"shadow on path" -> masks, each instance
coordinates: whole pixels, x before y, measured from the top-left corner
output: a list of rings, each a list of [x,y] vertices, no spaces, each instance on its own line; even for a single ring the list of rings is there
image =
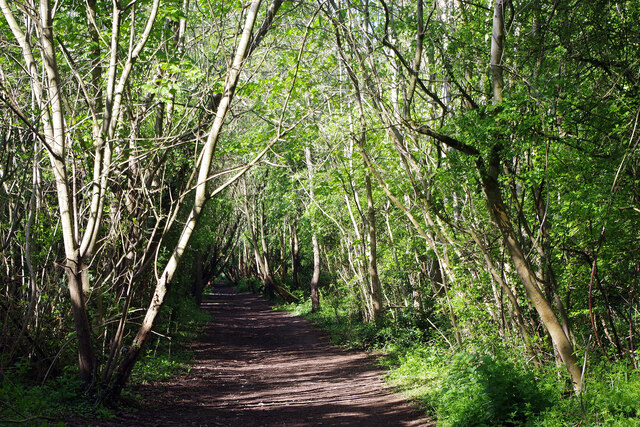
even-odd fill
[[[214,320],[206,326],[206,335],[194,346],[195,364],[189,373],[173,380],[141,387],[138,391],[149,399],[138,412],[121,414],[108,424],[124,425],[187,426],[414,426],[436,425],[420,412],[389,391],[382,380],[384,371],[372,365],[366,354],[344,350],[334,347],[305,320],[283,312],[274,312],[263,298],[238,292],[221,284],[214,287],[214,292],[205,298],[202,306],[213,315]]]

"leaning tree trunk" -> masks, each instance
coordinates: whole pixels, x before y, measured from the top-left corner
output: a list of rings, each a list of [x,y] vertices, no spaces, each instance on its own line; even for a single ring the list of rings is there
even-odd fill
[[[154,294],[142,324],[133,340],[132,345],[128,347],[109,392],[111,399],[118,399],[122,389],[126,383],[138,359],[167,293],[167,287],[175,272],[200,217],[203,207],[208,199],[207,186],[213,157],[226,115],[230,107],[244,62],[249,52],[252,32],[261,2],[261,0],[254,0],[248,9],[241,38],[238,43],[233,61],[228,73],[222,97],[219,103],[215,119],[202,152],[193,206],[170,258],[156,284]],[[276,0],[271,15],[268,19],[272,19],[280,4]]]
[[[582,372],[575,355],[573,347],[554,311],[552,306],[542,292],[539,281],[524,254],[517,240],[511,219],[505,208],[497,179],[497,173],[490,172],[482,176],[482,185],[491,214],[503,237],[504,243],[529,299],[533,304],[550,336],[565,366],[569,373],[576,393],[580,394],[582,386]],[[495,172],[498,165],[496,160],[490,170]]]
[[[528,297],[533,304],[550,336],[572,380],[575,392],[579,394],[582,388],[582,371],[579,365],[569,338],[563,329],[550,303],[544,295],[541,289],[540,283],[524,254],[516,237],[512,222],[505,207],[499,185],[498,178],[500,167],[500,153],[502,146],[500,142],[496,142],[490,154],[488,169],[479,158],[478,162],[482,185],[490,212],[503,237],[504,243],[525,289]],[[493,105],[499,105],[503,99],[504,13],[504,0],[494,0],[493,30],[491,48],[491,62],[493,101]]]

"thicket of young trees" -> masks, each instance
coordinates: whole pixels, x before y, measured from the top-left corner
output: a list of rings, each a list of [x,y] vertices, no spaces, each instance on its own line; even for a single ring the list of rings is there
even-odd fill
[[[640,212],[639,142],[640,6],[637,1],[399,1],[238,2],[218,1],[15,1],[0,0],[0,119],[1,371],[7,376],[18,361],[30,363],[32,376],[41,379],[77,358],[81,377],[92,387],[118,396],[145,343],[167,292],[185,291],[198,300],[206,284],[222,273],[235,281],[260,276],[266,292],[290,301],[310,297],[316,311],[327,297],[339,297],[350,316],[369,322],[410,322],[454,348],[499,341],[541,366],[555,361],[564,367],[576,394],[582,391],[584,357],[626,360],[637,368]]]

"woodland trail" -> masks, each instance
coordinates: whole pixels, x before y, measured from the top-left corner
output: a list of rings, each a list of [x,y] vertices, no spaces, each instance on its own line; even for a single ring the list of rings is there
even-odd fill
[[[423,426],[436,424],[396,394],[391,393],[382,380],[384,371],[373,365],[372,360],[364,353],[343,350],[329,344],[328,340],[305,320],[283,312],[274,312],[262,297],[238,292],[221,284],[215,286],[213,294],[206,297],[202,306],[213,314],[213,321],[207,325],[205,337],[194,346],[195,364],[188,374],[170,381],[145,386],[137,390],[144,398],[143,406],[134,412],[122,413],[107,425],[200,426]]]

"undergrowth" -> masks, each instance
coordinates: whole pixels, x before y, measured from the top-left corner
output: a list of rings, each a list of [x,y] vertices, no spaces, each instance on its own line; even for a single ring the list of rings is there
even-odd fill
[[[133,384],[162,380],[187,370],[193,355],[186,345],[191,342],[195,341],[202,332],[203,325],[211,319],[208,313],[199,309],[192,298],[184,296],[170,296],[167,301],[158,330],[158,334],[153,342],[148,346],[144,357],[140,359],[133,370],[131,380]]]
[[[575,396],[565,373],[561,368],[548,365],[536,368],[523,352],[516,354],[506,347],[468,343],[462,351],[452,349],[440,335],[422,325],[398,317],[377,324],[364,322],[349,315],[349,307],[336,300],[323,301],[321,312],[312,313],[309,300],[299,305],[282,305],[277,308],[303,316],[330,333],[335,344],[351,348],[377,351],[380,355],[379,361],[388,369],[388,381],[399,390],[415,401],[442,426],[640,426],[640,371],[622,362],[612,364],[591,359],[587,367],[584,390],[581,396]]]
[[[25,373],[15,369],[10,375],[5,374],[0,385],[0,425],[17,424],[31,426],[65,426],[64,422],[56,421],[64,418],[65,414],[84,414],[89,413],[93,414],[98,418],[108,418],[111,414],[110,410],[84,395],[84,384],[77,379],[76,370],[69,367],[60,375],[42,384],[31,381]]]
[[[0,425],[15,424],[30,426],[65,426],[64,420],[71,414],[90,416],[95,419],[107,419],[113,416],[113,411],[102,403],[99,397],[99,386],[95,389],[98,393],[85,394],[85,385],[77,379],[77,368],[73,362],[74,355],[70,352],[67,356],[68,363],[60,374],[48,379],[43,383],[31,377],[28,360],[20,360],[0,375]],[[201,334],[204,323],[211,319],[209,314],[199,309],[192,298],[177,295],[170,296],[160,315],[158,325],[155,329],[160,335],[150,342],[144,355],[136,364],[130,380],[130,385],[162,380],[188,370],[193,354],[187,349],[187,344],[193,341]],[[125,389],[122,396],[128,400],[135,400],[135,396]]]

